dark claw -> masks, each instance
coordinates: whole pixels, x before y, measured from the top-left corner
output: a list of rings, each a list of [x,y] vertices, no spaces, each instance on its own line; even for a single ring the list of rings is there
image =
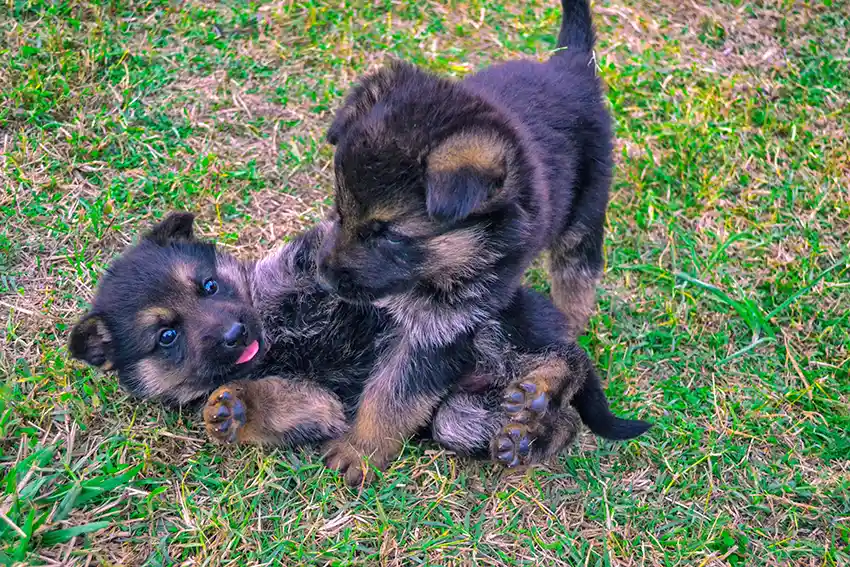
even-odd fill
[[[548,404],[547,394],[543,393],[537,397],[529,404],[529,408],[533,411],[537,413],[544,413],[547,408]]]
[[[526,464],[530,461],[531,447],[537,435],[534,431],[538,429],[539,421],[547,411],[550,403],[550,398],[543,388],[530,379],[512,387],[505,392],[502,407],[506,413],[509,421],[501,431],[500,437],[495,442],[493,454],[495,460],[508,468],[512,468]]]

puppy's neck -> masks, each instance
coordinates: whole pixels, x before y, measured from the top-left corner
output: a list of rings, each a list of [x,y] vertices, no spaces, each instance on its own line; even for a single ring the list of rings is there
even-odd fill
[[[461,301],[455,304],[439,300],[432,291],[415,289],[410,291],[385,298],[376,302],[376,306],[387,310],[394,321],[401,329],[406,340],[415,347],[421,348],[446,346],[458,339],[462,335],[473,331],[488,318],[488,311],[482,306],[480,301]]]

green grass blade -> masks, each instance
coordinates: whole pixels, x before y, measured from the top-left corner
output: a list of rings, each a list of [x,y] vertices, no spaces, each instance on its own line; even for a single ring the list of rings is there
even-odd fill
[[[764,318],[768,320],[772,319],[781,313],[798,299],[806,294],[827,276],[841,266],[846,265],[850,260],[850,256],[846,256],[838,262],[823,271],[814,278],[811,283],[792,295],[781,304],[767,314]]]
[[[732,307],[747,324],[756,336],[762,331],[771,337],[776,336],[772,328],[762,316],[759,308],[752,302],[748,300],[741,302],[736,300],[723,290],[711,284],[707,283],[687,274],[680,272],[675,275],[676,279],[693,285],[708,292],[723,303]]]
[[[41,538],[41,545],[46,546],[50,546],[64,543],[76,537],[81,535],[98,531],[106,528],[110,526],[112,522],[106,521],[98,521],[74,527],[50,531],[43,534]]]

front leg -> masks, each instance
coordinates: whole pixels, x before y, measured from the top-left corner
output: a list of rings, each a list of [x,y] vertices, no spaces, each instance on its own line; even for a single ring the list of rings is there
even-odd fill
[[[396,458],[401,449],[404,439],[412,435],[429,422],[436,406],[446,394],[451,383],[461,374],[465,344],[460,342],[444,347],[414,345],[403,336],[376,364],[366,384],[351,430],[341,438],[333,440],[327,445],[325,462],[328,467],[343,472],[347,485],[356,486],[373,479],[372,466],[382,471]]]
[[[325,441],[339,436],[345,432],[347,427],[342,404],[336,395],[312,382],[299,381],[274,376],[255,380],[247,380],[232,382],[219,388],[211,395],[203,412],[206,431],[211,438],[222,443],[233,443],[283,447],[289,447]]]

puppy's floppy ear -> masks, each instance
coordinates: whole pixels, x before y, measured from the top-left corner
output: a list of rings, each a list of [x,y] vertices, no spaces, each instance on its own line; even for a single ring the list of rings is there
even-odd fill
[[[93,366],[100,367],[106,370],[111,369],[114,350],[112,342],[112,336],[102,318],[97,314],[90,312],[81,318],[79,322],[72,329],[68,345],[69,351],[74,358],[85,362]]]
[[[481,208],[504,183],[506,172],[507,143],[496,134],[479,130],[458,133],[451,136],[441,143],[427,156],[426,177],[426,203],[429,216],[433,219],[445,222],[456,222],[464,219]]]
[[[326,138],[330,144],[336,145],[352,124],[370,112],[374,106],[394,88],[403,82],[412,78],[421,72],[413,65],[400,61],[392,61],[385,67],[372,74],[364,76],[346,98],[341,108],[337,111],[333,121],[327,132]]]
[[[194,220],[194,215],[187,212],[174,212],[167,215],[166,218],[154,226],[150,231],[145,234],[146,239],[152,241],[161,246],[165,246],[176,241],[190,241],[194,240],[193,224]]]

